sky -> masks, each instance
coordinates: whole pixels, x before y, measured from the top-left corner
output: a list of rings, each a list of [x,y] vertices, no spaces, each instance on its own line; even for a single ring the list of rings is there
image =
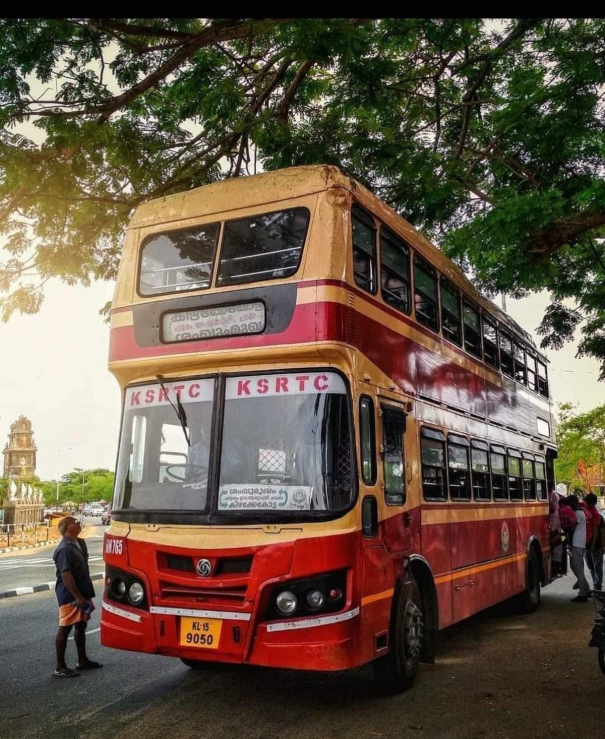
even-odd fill
[[[46,296],[40,313],[32,316],[14,315],[7,324],[0,322],[0,439],[3,449],[12,425],[22,414],[31,421],[38,452],[36,474],[43,480],[56,480],[73,469],[115,468],[120,414],[120,393],[118,384],[107,368],[109,327],[98,311],[112,298],[114,285],[110,282],[95,283],[90,287],[71,287],[57,281],[46,285]],[[578,413],[605,404],[605,384],[598,381],[599,366],[595,360],[575,358],[575,344],[561,350],[547,352],[551,390],[555,403],[569,402],[577,404]],[[535,332],[547,303],[544,293],[517,301],[506,299],[506,311],[539,342]]]

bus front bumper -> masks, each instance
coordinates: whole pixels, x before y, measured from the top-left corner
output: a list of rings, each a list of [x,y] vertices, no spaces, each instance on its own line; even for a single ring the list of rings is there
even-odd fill
[[[147,612],[114,604],[103,599],[101,619],[101,643],[106,647],[157,654],[189,660],[223,663],[239,663],[270,667],[328,671],[348,669],[359,665],[359,608],[353,608],[339,613],[301,619],[252,623],[252,614],[246,613],[213,612],[174,608],[152,608]],[[196,635],[212,634],[210,646],[205,643],[207,636]]]

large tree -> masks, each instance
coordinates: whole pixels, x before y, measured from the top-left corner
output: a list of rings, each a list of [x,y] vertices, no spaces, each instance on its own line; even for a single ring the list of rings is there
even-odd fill
[[[559,405],[557,432],[558,456],[555,464],[557,480],[566,484],[570,490],[578,488],[586,492],[597,492],[603,494],[602,486],[605,482],[605,405],[599,406],[585,413],[578,414],[574,406],[568,403]]]
[[[544,346],[557,348],[581,326],[580,353],[600,358],[605,378],[605,250],[601,237],[605,220],[603,85],[605,74],[605,19],[86,19],[0,18],[0,227],[8,256],[0,270],[3,319],[16,309],[33,313],[39,308],[44,280],[56,275],[70,284],[114,277],[124,229],[133,208],[144,200],[190,188],[224,177],[304,163],[334,163],[363,182],[468,268],[488,294],[500,291],[519,297],[536,290],[548,289],[553,299],[541,326]]]

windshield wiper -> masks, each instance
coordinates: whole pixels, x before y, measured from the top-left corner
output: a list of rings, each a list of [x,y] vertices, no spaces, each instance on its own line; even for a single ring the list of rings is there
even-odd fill
[[[180,399],[180,394],[177,393],[176,400],[176,407],[170,398],[166,389],[161,375],[155,375],[168,401],[173,408],[182,428],[188,446],[190,446],[190,439],[186,412]]]

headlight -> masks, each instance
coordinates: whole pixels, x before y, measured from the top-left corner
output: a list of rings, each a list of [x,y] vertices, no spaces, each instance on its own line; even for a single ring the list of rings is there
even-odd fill
[[[278,593],[276,600],[276,606],[279,612],[284,615],[289,615],[295,612],[298,604],[297,598],[293,592],[286,590]]]
[[[136,605],[140,604],[143,600],[145,595],[143,586],[139,582],[134,582],[130,587],[128,591],[128,597],[132,604]]]
[[[325,598],[322,592],[318,590],[312,590],[307,594],[306,599],[308,607],[312,610],[318,610],[323,606]]]
[[[126,585],[124,581],[120,579],[115,579],[112,583],[112,589],[117,596],[121,598],[125,595],[126,591]]]

